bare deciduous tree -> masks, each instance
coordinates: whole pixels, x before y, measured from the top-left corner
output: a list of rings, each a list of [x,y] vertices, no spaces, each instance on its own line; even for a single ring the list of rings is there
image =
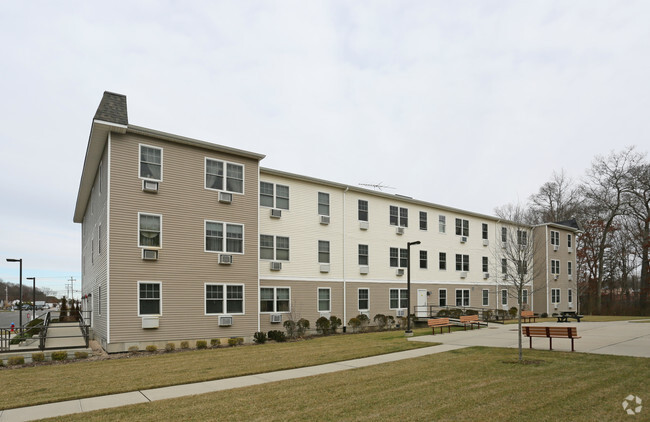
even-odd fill
[[[575,185],[572,179],[568,177],[563,169],[558,173],[554,171],[550,180],[540,187],[539,192],[533,195],[529,198],[531,210],[535,220],[534,223],[555,222],[565,221],[575,217],[578,213],[580,206],[581,195],[579,190]]]

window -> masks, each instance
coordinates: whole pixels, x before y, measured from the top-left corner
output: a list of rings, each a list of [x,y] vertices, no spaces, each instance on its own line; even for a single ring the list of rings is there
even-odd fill
[[[100,285],[98,288],[98,296],[97,305],[98,315],[102,315],[102,290]]]
[[[389,292],[390,301],[389,306],[390,309],[405,309],[408,307],[407,298],[408,298],[407,293],[407,289],[390,289]]]
[[[162,149],[160,148],[152,147],[144,145],[140,145],[140,172],[139,177],[142,178],[162,181]]]
[[[407,267],[408,259],[408,250],[401,248],[390,248],[390,267],[398,267],[403,268]]]
[[[551,300],[552,304],[559,304],[560,302],[560,289],[558,288],[552,288],[551,291]]]
[[[358,220],[361,221],[368,221],[368,201],[364,200],[358,200]]]
[[[571,234],[567,234],[567,247],[571,248],[572,246],[572,236]]]
[[[528,291],[527,289],[523,289],[522,292],[522,304],[528,304]]]
[[[409,258],[408,251],[409,250],[405,249],[400,248],[400,267],[402,268],[406,268],[408,265]]]
[[[567,296],[568,303],[572,304],[573,302],[573,293],[572,289],[569,288],[567,292],[568,294],[568,298]]]
[[[390,267],[398,267],[399,259],[399,249],[397,248],[392,248],[391,246],[390,251]]]
[[[447,305],[447,290],[445,289],[439,289],[439,307],[446,307]]]
[[[503,306],[507,306],[508,304],[508,293],[507,289],[502,289],[501,292],[501,303]]]
[[[91,264],[94,264],[94,238],[91,238]]]
[[[205,252],[212,252],[243,253],[243,225],[209,221],[205,221]],[[224,239],[224,227],[225,225],[226,234]]]
[[[488,257],[482,257],[482,271],[485,273],[489,272],[489,266]]]
[[[102,172],[103,167],[103,163],[104,162],[100,161],[98,172],[98,184],[99,194],[101,197],[102,189],[102,176],[103,170]]]
[[[281,312],[290,312],[290,288],[286,287],[262,287],[260,290],[260,312],[280,313]]]
[[[260,259],[276,260],[280,261],[289,261],[289,238],[287,237],[267,235],[260,235]]]
[[[558,246],[559,246],[559,232],[551,230],[551,245]]]
[[[482,223],[482,239],[488,239],[488,224],[484,223]]]
[[[161,315],[161,283],[157,282],[138,282],[138,291],[139,311],[138,315]]]
[[[318,288],[318,312],[331,312],[330,301],[330,288]]]
[[[101,241],[101,234],[102,236],[101,229],[101,223],[98,227],[98,253],[100,256],[102,252]]]
[[[456,231],[456,235],[464,236],[468,236],[469,234],[469,221],[467,220],[457,218],[455,219]]]
[[[456,306],[469,306],[469,299],[470,290],[468,289],[457,289],[456,292]]]
[[[328,193],[318,192],[318,214],[320,215],[329,216],[330,214],[330,197]]]
[[[572,274],[572,263],[573,262],[569,261],[567,263],[567,273],[570,277]]]
[[[487,289],[483,289],[482,292],[482,306],[489,306],[489,290]]]
[[[446,265],[446,253],[444,252],[440,252],[439,255],[439,269],[442,270],[446,270],[447,266]]]
[[[419,214],[420,230],[427,230],[427,213],[425,212],[420,211]]]
[[[242,285],[205,284],[205,314],[221,314],[225,313],[230,314],[244,314],[244,287]]]
[[[558,260],[551,260],[551,274],[556,274],[554,275],[560,274],[560,261]]]
[[[368,256],[369,252],[368,249],[368,245],[359,244],[358,247],[358,259],[359,265],[368,265]]]
[[[506,227],[502,227],[501,230],[501,239],[502,243],[506,243],[507,241],[507,229]]]
[[[469,255],[466,255],[456,254],[456,271],[469,271]]]
[[[208,189],[219,190],[237,193],[243,193],[243,165],[236,164],[208,158],[205,158],[205,188]],[[225,169],[225,187],[224,184],[224,167]]]
[[[362,288],[358,289],[358,307],[359,311],[365,311],[369,310],[369,289],[365,288]]]
[[[422,269],[426,269],[427,267],[427,251],[420,251],[420,268]]]
[[[522,230],[518,230],[517,233],[517,235],[518,245],[522,246],[526,246],[527,244],[527,232]]]
[[[400,208],[396,206],[389,206],[389,221],[390,225],[398,226],[403,227],[408,227],[408,208]]]
[[[446,216],[442,215],[439,215],[439,233],[446,233]]]
[[[260,206],[289,210],[289,187],[284,185],[275,185],[272,183],[264,182],[260,182]]]
[[[528,268],[527,261],[525,260],[518,260],[518,274],[523,275],[521,274],[525,275],[528,274]]]
[[[507,260],[506,258],[502,258],[501,261],[501,270],[502,274],[507,274]]]
[[[139,213],[139,247],[161,247],[161,221],[162,217],[158,215]]]
[[[321,263],[330,263],[330,242],[328,241],[320,241],[319,239],[318,244],[318,262]]]

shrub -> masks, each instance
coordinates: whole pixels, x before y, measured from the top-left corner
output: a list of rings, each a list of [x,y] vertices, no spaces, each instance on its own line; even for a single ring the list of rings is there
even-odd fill
[[[138,346],[134,345],[128,348],[128,352],[132,354],[138,353],[139,351],[139,350]]]
[[[342,324],[342,323],[341,319],[335,316],[331,316],[330,319],[330,326],[331,332],[335,334],[337,330]]]
[[[388,319],[385,315],[381,314],[378,314],[374,316],[373,320],[379,330],[381,330],[385,329],[385,328],[388,323]]]
[[[286,336],[284,332],[277,330],[272,330],[268,332],[268,339],[273,340],[277,342],[285,342],[286,340]]]
[[[487,309],[489,310],[483,310],[483,316],[484,320],[488,321],[489,320],[492,318],[493,314],[492,310]]]
[[[8,358],[8,365],[10,366],[19,365],[23,365],[25,362],[24,356],[12,356]]]
[[[518,311],[517,307],[511,307],[508,312],[511,318],[515,318],[517,315]]]
[[[352,328],[353,332],[357,332],[361,324],[361,322],[358,318],[354,317],[348,321],[348,325]]]
[[[33,362],[42,362],[45,360],[45,356],[44,353],[40,352],[36,352],[38,353],[32,353],[31,358]]]
[[[437,314],[438,317],[449,317],[450,315],[450,311],[447,309],[441,309]]]
[[[218,347],[220,344],[220,340],[215,338],[214,338],[210,340],[210,343],[211,347]]]
[[[453,318],[461,318],[459,317],[463,314],[463,310],[458,308],[454,308],[454,309],[449,310],[449,316]]]
[[[3,360],[1,358],[0,360],[0,367],[4,367],[5,365]]]
[[[329,334],[330,328],[330,322],[328,318],[324,317],[319,317],[316,322],[316,326],[317,332],[322,333],[320,334],[325,335]]]
[[[266,333],[262,332],[255,332],[253,338],[254,336],[254,342],[257,344],[262,344],[266,343],[267,339],[267,337]]]
[[[244,338],[240,337],[237,337],[236,340],[237,340],[237,344],[240,345],[244,343]]]
[[[297,325],[295,321],[291,320],[286,320],[288,321],[284,321],[283,325],[286,331],[287,335],[291,338],[295,338],[297,334]]]
[[[243,338],[239,337],[228,338],[228,343],[229,345],[234,347],[235,346],[243,344]]]
[[[205,340],[197,340],[196,343],[196,348],[199,349],[207,349],[207,341]]]
[[[541,318],[547,318],[548,316],[549,315],[545,312],[541,314]]]
[[[389,329],[392,329],[395,325],[395,319],[392,315],[388,315],[390,316],[387,316],[387,322]]]
[[[88,358],[88,352],[82,351],[78,351],[74,353],[75,358],[78,359],[84,359]]]
[[[472,309],[467,309],[465,313],[467,315],[478,315],[480,311]]]
[[[155,345],[147,345],[145,349],[146,349],[147,352],[156,352],[157,350],[157,346]]]
[[[304,336],[306,331],[310,328],[310,322],[306,319],[302,318],[297,322],[296,327],[296,333],[299,337],[303,337]]]
[[[67,359],[68,355],[67,351],[53,351],[51,355],[51,359],[54,361],[63,361]]]
[[[370,320],[368,316],[364,314],[360,314],[355,317],[360,320],[360,324],[361,323],[359,328],[361,331],[365,331],[370,322]]]
[[[165,351],[169,352],[174,351],[176,347],[175,344],[176,343],[170,342],[165,345]]]
[[[189,341],[181,341],[180,346],[181,349],[189,349]]]

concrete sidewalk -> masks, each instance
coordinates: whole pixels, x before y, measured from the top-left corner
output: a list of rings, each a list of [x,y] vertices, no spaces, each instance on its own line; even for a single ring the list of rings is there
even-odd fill
[[[500,347],[517,348],[517,326],[492,324],[487,328],[409,338],[409,341],[428,342],[439,342],[441,345],[370,357],[314,366],[211,381],[165,387],[61,402],[0,411],[0,422],[9,421],[26,421],[141,403],[213,392],[224,390],[347,370],[429,355],[474,346]],[[625,321],[613,322],[584,322],[572,324],[539,323],[534,325],[549,325],[576,326],[581,339],[575,340],[576,352],[594,353],[643,357],[650,358],[650,323],[637,323]],[[570,351],[570,340],[556,339],[553,345],[556,351]],[[548,350],[548,339],[534,338],[533,345],[534,349]],[[524,338],[523,346],[528,349],[528,339]]]

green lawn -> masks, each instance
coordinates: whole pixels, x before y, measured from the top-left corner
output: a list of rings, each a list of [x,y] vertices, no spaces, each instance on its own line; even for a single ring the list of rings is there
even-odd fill
[[[123,359],[10,369],[0,371],[1,384],[12,388],[0,388],[0,409],[4,409],[88,397],[180,384],[211,380],[321,364],[430,346],[432,343],[408,342],[402,330],[376,333],[330,336],[289,343],[274,343],[226,348],[131,357]],[[427,328],[414,331],[416,335],[430,332]]]
[[[621,403],[631,393],[646,401],[650,399],[650,367],[648,359],[642,358],[528,350],[523,353],[528,365],[516,363],[517,350],[474,347],[365,368],[220,392],[68,416],[65,421],[113,421],[126,420],[149,421],[172,420],[194,421],[211,420],[244,420],[277,421],[290,420],[347,421],[444,420],[554,421],[561,420],[584,421],[649,420],[650,408],[645,407],[636,419],[624,413]]]

